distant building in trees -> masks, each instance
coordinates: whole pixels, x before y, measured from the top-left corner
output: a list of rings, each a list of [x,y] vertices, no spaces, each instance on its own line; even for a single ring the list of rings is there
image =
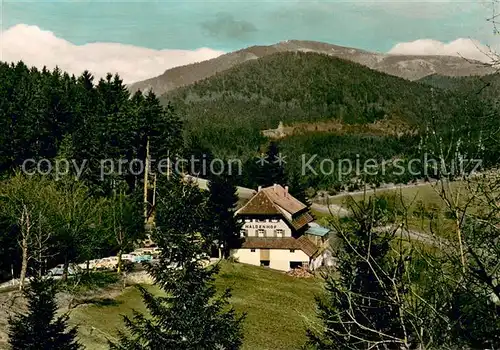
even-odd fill
[[[283,123],[281,121],[276,129],[271,129],[263,130],[262,133],[265,137],[274,138],[281,138],[286,136],[286,135]]]
[[[331,256],[328,241],[330,230],[316,224],[306,205],[289,194],[288,186],[275,185],[265,188],[259,188],[258,192],[242,207],[235,214],[242,222],[241,236],[244,240],[241,247],[232,251],[232,256],[242,263],[265,266],[275,269],[284,271],[301,266],[312,269],[325,265],[331,265]]]

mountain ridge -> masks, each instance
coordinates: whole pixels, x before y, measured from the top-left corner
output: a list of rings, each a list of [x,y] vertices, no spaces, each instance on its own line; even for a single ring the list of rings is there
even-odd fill
[[[159,76],[131,84],[128,89],[133,93],[138,90],[145,91],[153,90],[157,95],[161,95],[177,88],[189,85],[224,71],[247,61],[256,59],[280,52],[312,52],[325,54],[355,62],[381,72],[414,81],[421,79],[429,75],[436,74],[446,76],[460,76],[483,75],[493,73],[494,69],[480,62],[468,60],[461,57],[447,56],[424,56],[400,55],[372,52],[360,49],[340,46],[321,42],[289,40],[266,46],[260,45],[252,46],[222,55],[213,59],[169,69]]]

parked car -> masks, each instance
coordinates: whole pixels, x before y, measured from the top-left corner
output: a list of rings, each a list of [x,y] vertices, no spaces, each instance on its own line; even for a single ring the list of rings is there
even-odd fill
[[[152,255],[156,248],[156,250],[159,249],[155,247],[151,247],[149,248],[138,248],[132,252],[132,254],[141,255]]]
[[[88,260],[88,269],[90,270],[94,270],[99,259]],[[81,270],[87,270],[87,262],[84,262],[77,265]]]
[[[129,261],[134,262],[134,261],[136,257],[136,255],[132,254],[122,254],[122,260],[125,261]]]
[[[153,257],[150,255],[135,255],[134,263],[146,263],[151,261]]]
[[[64,264],[58,264],[57,266],[49,270],[48,270],[47,274],[50,276],[62,276],[64,273]],[[76,265],[71,263],[68,267],[68,275],[75,275],[80,272],[80,268]]]
[[[118,259],[115,255],[111,257],[106,257],[101,259],[96,263],[95,268],[98,270],[116,270],[118,265]]]

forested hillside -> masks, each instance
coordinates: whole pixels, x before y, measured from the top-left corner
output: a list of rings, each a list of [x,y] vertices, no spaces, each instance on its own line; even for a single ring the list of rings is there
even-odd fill
[[[71,76],[57,69],[52,71],[29,68],[21,62],[16,65],[0,64],[0,174],[10,171],[22,165],[25,160],[33,158],[36,162],[42,159],[52,160],[57,156],[73,159],[80,164],[84,161],[88,162],[82,176],[96,191],[105,193],[109,191],[110,180],[103,181],[99,179],[100,169],[99,162],[106,159],[144,159],[145,155],[146,137],[150,137],[152,150],[156,157],[165,156],[168,150],[178,149],[182,141],[179,121],[171,109],[161,107],[157,98],[152,93],[144,97],[140,92],[132,97],[119,77],[111,75],[95,83],[91,74],[85,72],[79,77]],[[132,175],[123,173],[123,178],[132,190],[139,180]]]
[[[429,103],[433,98],[432,93],[429,87],[375,71],[358,64],[325,55],[312,53],[279,53],[239,65],[236,67],[162,97],[163,101],[170,100],[182,110],[187,120],[210,118],[211,123],[246,120],[246,124],[262,128],[274,128],[281,119],[285,123],[331,119],[339,119],[347,123],[369,123],[385,117],[399,118],[402,122],[414,125],[420,123],[430,115],[431,107]],[[440,112],[449,115],[455,111],[451,103],[440,106]],[[453,96],[440,92],[434,99],[452,101]]]
[[[110,76],[95,83],[87,71],[77,78],[57,70],[38,70],[21,63],[14,65],[0,64],[0,282],[14,271],[17,276],[22,264],[26,268],[28,255],[21,260],[20,249],[21,235],[28,235],[31,225],[36,222],[38,232],[43,232],[46,245],[44,249],[45,263],[50,267],[57,263],[65,263],[66,272],[69,263],[116,253],[122,250],[127,239],[115,239],[115,225],[118,221],[115,204],[120,203],[120,210],[129,210],[124,216],[129,222],[136,218],[140,228],[144,221],[142,191],[144,177],[139,163],[145,160],[148,140],[150,155],[157,159],[167,156],[168,151],[177,152],[182,144],[181,124],[171,108],[163,108],[154,94],[131,96],[118,76]],[[25,236],[28,245],[32,246],[34,238]],[[135,159],[135,167],[130,164]],[[130,230],[139,233],[143,230]]]
[[[475,95],[479,98],[485,100],[498,100],[500,89],[500,75],[499,73],[481,76],[454,77],[438,75],[434,74],[426,77],[418,81],[424,84],[448,90],[461,95],[466,96]]]
[[[305,122],[309,125],[308,130],[279,141],[280,149],[288,155],[315,154],[336,159],[359,155],[363,160],[374,155],[378,158],[409,157],[416,152],[422,135],[430,126],[441,133],[444,138],[460,135],[477,135],[484,130],[493,130],[500,122],[490,116],[493,107],[481,100],[474,94],[467,94],[409,81],[372,70],[356,63],[317,53],[297,53],[290,52],[275,54],[243,63],[233,68],[186,87],[178,89],[161,97],[163,103],[171,102],[184,120],[187,134],[196,136],[204,147],[210,148],[213,153],[222,157],[242,157],[246,159],[256,155],[267,144],[260,131],[276,127],[281,120],[286,126]],[[362,127],[389,120],[398,129],[374,134]],[[341,130],[322,128],[311,130],[310,124],[324,125],[328,121],[352,126]],[[308,184],[314,187],[319,185],[317,179]],[[292,164],[298,160],[288,158]],[[408,178],[391,180],[406,181]],[[320,186],[327,186],[320,180]]]

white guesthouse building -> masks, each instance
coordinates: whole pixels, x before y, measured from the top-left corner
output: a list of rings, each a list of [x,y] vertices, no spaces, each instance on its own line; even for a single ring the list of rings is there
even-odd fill
[[[241,234],[244,240],[240,248],[232,250],[232,256],[240,262],[260,266],[267,266],[273,269],[285,271],[301,266],[313,270],[324,265],[331,265],[331,254],[328,241],[329,230],[321,227],[314,223],[306,205],[302,203],[288,193],[288,187],[283,188],[280,184],[265,188],[259,188],[258,192],[241,208],[235,214],[243,223]]]

